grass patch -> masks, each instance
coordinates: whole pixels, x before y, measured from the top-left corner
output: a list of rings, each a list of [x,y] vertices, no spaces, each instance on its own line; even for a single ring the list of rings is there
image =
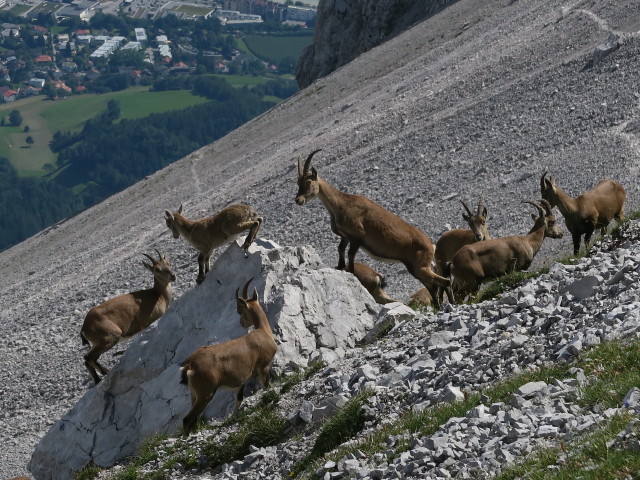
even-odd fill
[[[352,445],[335,450],[328,455],[311,457],[297,466],[293,473],[311,479],[324,461],[331,460],[337,462],[346,455],[359,450],[369,456],[389,449],[386,440],[391,436],[405,436],[404,440],[398,441],[394,447],[394,453],[398,455],[411,448],[411,439],[416,436],[430,436],[452,417],[464,417],[469,410],[481,403],[482,395],[488,397],[488,403],[501,402],[508,403],[513,393],[521,386],[529,382],[540,381],[550,383],[555,379],[569,378],[572,365],[558,364],[532,371],[525,372],[497,384],[480,393],[468,394],[463,401],[455,404],[441,404],[420,412],[408,411],[403,414],[398,421],[386,425]],[[597,405],[607,408],[620,405],[625,394],[634,386],[640,385],[640,372],[637,367],[640,363],[640,341],[618,341],[605,343],[592,349],[572,366],[584,369],[586,375],[595,380],[581,388],[579,405],[586,408],[592,408]],[[541,451],[533,464],[551,465],[556,463],[557,451]],[[499,477],[503,480],[531,478],[536,479],[556,478],[560,479],[579,478],[568,476],[523,476],[522,470],[516,470],[515,476]],[[591,479],[628,478],[628,477],[605,476],[581,477]],[[624,454],[619,462],[625,465],[629,462],[629,455]],[[614,424],[612,428],[613,436],[622,429]],[[640,455],[633,454],[640,459]]]
[[[319,434],[309,455],[305,460],[296,465],[290,475],[295,476],[304,471],[318,459],[341,444],[353,437],[364,428],[365,422],[364,406],[366,402],[375,392],[366,389],[365,391],[352,398],[337,414],[327,421],[321,429]]]
[[[202,451],[203,459],[203,466],[207,468],[214,468],[218,466],[244,457],[250,452],[249,448],[252,444],[258,448],[276,444],[283,440],[287,429],[287,420],[277,414],[273,406],[260,406],[251,416],[247,416],[235,432],[231,433],[224,443],[212,441],[203,447]]]
[[[192,95],[190,91],[182,90],[159,92],[150,92],[147,87],[134,87],[118,92],[113,92],[101,95],[91,95],[73,96],[64,100],[50,101],[41,96],[31,97],[7,104],[0,105],[0,115],[8,116],[11,110],[19,110],[24,120],[20,127],[0,127],[0,155],[8,158],[20,175],[26,176],[45,175],[43,167],[47,163],[55,165],[56,156],[48,147],[55,131],[76,131],[81,129],[85,121],[106,109],[106,104],[111,98],[120,102],[122,118],[141,118],[150,114],[177,110],[208,101],[206,98]],[[35,142],[30,148],[24,148],[27,135],[31,135]],[[23,129],[25,125],[29,125],[29,132],[24,134]]]
[[[19,16],[25,13],[31,9],[32,8],[30,5],[20,4],[16,4],[8,11],[11,13],[17,16]]]
[[[312,363],[305,369],[298,369],[288,376],[281,382],[280,389],[280,393],[284,394],[291,390],[294,386],[300,383],[305,380],[307,380],[316,373],[320,371],[324,367],[324,363],[319,360]]]
[[[523,285],[531,278],[535,278],[550,271],[547,266],[534,272],[520,271],[512,272],[502,276],[492,282],[485,287],[472,299],[471,303],[478,303],[496,298],[505,292]]]
[[[307,36],[279,36],[257,35],[245,35],[244,42],[248,49],[257,57],[276,65],[285,57],[292,57],[296,59],[300,57],[302,50],[312,43],[313,37],[311,33]]]
[[[74,480],[91,480],[95,479],[102,470],[102,468],[98,466],[91,462],[73,476]]]
[[[543,449],[539,451],[531,458],[522,463],[507,467],[500,475],[496,476],[494,480],[522,480],[526,479],[545,480],[560,479],[567,480],[572,479],[591,480],[614,479],[627,479],[638,478],[637,474],[640,470],[640,455],[636,452],[620,449],[610,450],[608,444],[616,435],[630,424],[632,417],[628,414],[615,416],[597,431],[588,435],[569,445],[561,442],[557,447]],[[633,428],[637,435],[640,434],[640,424],[636,423]]]

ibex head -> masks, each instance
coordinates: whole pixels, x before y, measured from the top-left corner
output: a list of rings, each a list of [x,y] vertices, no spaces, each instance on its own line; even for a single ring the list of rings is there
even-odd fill
[[[158,280],[163,283],[167,284],[176,280],[176,276],[172,270],[171,265],[168,259],[156,249],[158,256],[158,260],[145,253],[143,253],[152,263],[142,262],[143,266],[149,270],[154,276]]]
[[[180,235],[180,232],[176,224],[175,215],[180,215],[183,209],[183,205],[181,202],[179,209],[175,212],[173,214],[167,210],[165,210],[165,219],[167,227],[171,230],[173,235],[174,239],[178,239]]]
[[[556,206],[557,200],[556,186],[555,182],[554,177],[550,176],[549,178],[546,178],[547,172],[545,171],[542,175],[540,180],[541,194],[542,198],[548,202],[552,207]]]
[[[243,288],[242,297],[238,296],[239,289],[236,290],[236,295],[237,311],[240,316],[240,323],[243,328],[248,328],[256,324],[252,310],[257,304],[257,308],[261,308],[258,302],[258,294],[256,289],[254,286],[254,291],[252,297],[248,299],[248,287],[253,279],[253,277],[247,281]]]
[[[318,194],[319,189],[317,172],[315,168],[311,167],[311,160],[314,155],[322,149],[318,149],[310,153],[305,162],[303,168],[299,158],[298,163],[298,191],[295,200],[298,205],[303,205]]]
[[[544,199],[542,199],[537,203],[530,201],[523,202],[533,205],[539,211],[539,217],[532,213],[531,216],[536,223],[539,219],[539,218],[544,217],[545,227],[545,237],[554,238],[562,238],[564,233],[561,227],[557,224],[557,220],[555,216],[552,212],[552,208],[549,202]]]
[[[488,231],[487,218],[487,210],[483,203],[483,197],[481,197],[479,201],[476,214],[472,214],[468,206],[461,200],[460,201],[467,213],[462,215],[464,219],[468,224],[474,235],[475,241],[482,241],[491,238]]]

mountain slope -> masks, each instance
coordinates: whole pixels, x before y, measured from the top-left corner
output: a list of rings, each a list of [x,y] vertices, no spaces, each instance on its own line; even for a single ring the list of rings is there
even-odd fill
[[[552,1],[459,1],[392,40],[372,50],[219,141],[196,152],[104,202],[0,254],[0,288],[2,292],[0,378],[3,419],[0,476],[22,474],[34,444],[91,383],[84,369],[78,332],[87,309],[106,298],[151,284],[140,264],[141,253],[157,247],[171,259],[177,271],[176,296],[195,285],[196,268],[194,252],[183,240],[173,240],[163,221],[163,211],[184,203],[187,217],[202,217],[234,201],[250,203],[266,217],[260,235],[284,245],[313,244],[327,265],[337,262],[336,237],[330,232],[327,212],[317,200],[302,208],[295,205],[295,160],[316,148],[325,149],[313,159],[320,176],[343,190],[368,196],[423,229],[435,240],[447,223],[461,227],[461,210],[454,194],[471,204],[483,193],[493,236],[524,232],[530,228],[529,208],[520,202],[539,198],[539,175],[546,167],[571,194],[577,194],[607,176],[618,179],[628,189],[627,210],[638,207],[639,150],[637,121],[640,66],[640,4],[629,0],[606,4],[594,1],[577,1],[562,7]],[[388,294],[402,299],[421,285],[401,268],[367,261],[388,275]],[[620,37],[621,47],[592,68],[586,68],[594,50],[612,31]],[[570,238],[545,242],[537,263],[570,251]]]

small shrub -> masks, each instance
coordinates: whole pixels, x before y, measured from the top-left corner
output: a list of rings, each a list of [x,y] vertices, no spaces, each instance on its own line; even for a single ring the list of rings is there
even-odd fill
[[[74,477],[74,480],[91,480],[95,479],[102,470],[103,469],[92,462],[87,465],[81,470],[77,472]]]

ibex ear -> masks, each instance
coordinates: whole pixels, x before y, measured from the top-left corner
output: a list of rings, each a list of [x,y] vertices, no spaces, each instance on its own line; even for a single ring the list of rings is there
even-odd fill
[[[143,266],[150,271],[153,272],[153,268],[152,265],[143,261],[141,262],[143,265]]]
[[[165,214],[167,219],[172,220],[174,219],[172,214],[167,210],[165,210]]]
[[[465,221],[469,222],[470,217],[467,214],[463,213],[462,216]]]
[[[314,166],[311,168],[312,174],[311,179],[314,180],[318,179],[317,178],[317,171]]]
[[[531,212],[531,216],[534,221],[537,221],[538,217],[539,218],[536,214],[532,213]]]
[[[488,212],[486,207],[484,207],[483,211],[483,215],[486,219],[488,216]]]
[[[253,295],[251,299],[251,301],[255,301],[254,302],[258,301],[258,295],[257,290],[254,286],[254,291]]]
[[[177,212],[179,214],[181,214],[183,209],[183,204],[181,203],[179,208]]]

